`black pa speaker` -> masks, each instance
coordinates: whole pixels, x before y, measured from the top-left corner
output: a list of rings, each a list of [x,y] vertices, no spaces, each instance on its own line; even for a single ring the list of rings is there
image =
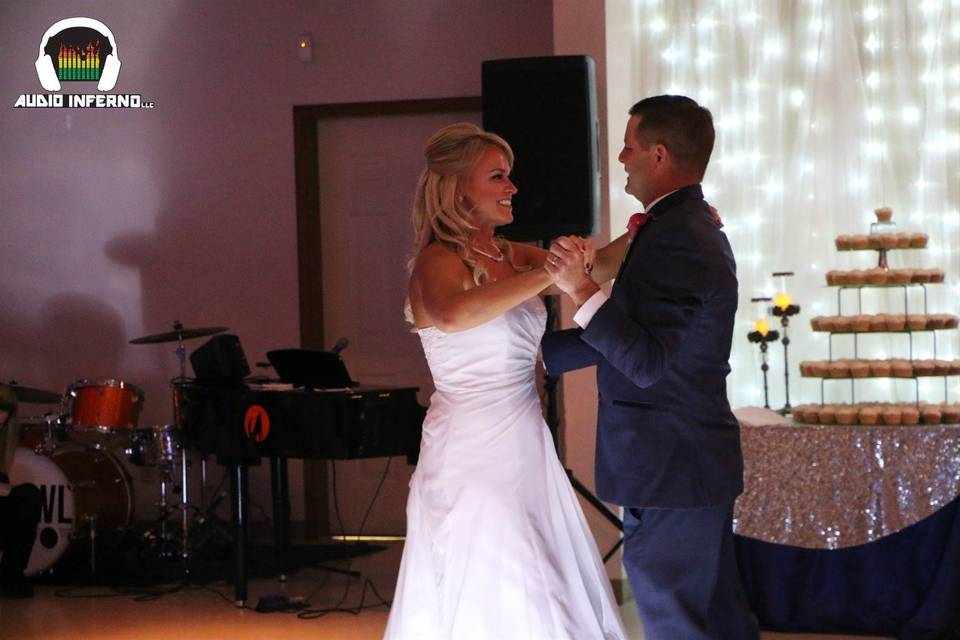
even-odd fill
[[[511,178],[519,190],[513,199],[514,221],[497,232],[514,240],[546,240],[562,235],[590,236],[598,231],[600,194],[597,114],[594,63],[589,56],[557,56],[483,61],[482,66],[482,108],[484,128],[505,138],[514,151],[515,161]]]
[[[235,334],[222,334],[213,337],[191,353],[190,359],[197,381],[204,383],[239,383],[251,372],[239,339]]]

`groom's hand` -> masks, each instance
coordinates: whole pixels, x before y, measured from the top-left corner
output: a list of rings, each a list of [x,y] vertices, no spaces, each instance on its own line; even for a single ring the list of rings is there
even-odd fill
[[[578,307],[600,289],[590,277],[585,264],[585,255],[582,249],[582,239],[574,237],[559,237],[551,245],[544,267],[554,279],[557,286],[571,297]]]

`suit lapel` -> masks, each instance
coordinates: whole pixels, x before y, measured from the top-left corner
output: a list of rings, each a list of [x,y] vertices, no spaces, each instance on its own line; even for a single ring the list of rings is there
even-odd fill
[[[632,256],[635,246],[640,240],[643,234],[646,230],[650,229],[651,225],[656,224],[659,216],[666,214],[683,200],[689,197],[703,198],[702,190],[699,184],[682,188],[671,194],[655,204],[648,213],[653,217],[639,229],[636,235],[629,244],[628,249],[615,278],[615,283],[620,280],[622,274],[625,268]]]

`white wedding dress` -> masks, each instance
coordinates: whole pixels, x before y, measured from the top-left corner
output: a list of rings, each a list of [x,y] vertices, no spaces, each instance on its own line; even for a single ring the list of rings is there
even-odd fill
[[[418,330],[436,388],[424,423],[419,462],[411,480],[407,511],[407,537],[385,637],[392,640],[511,640],[584,640],[625,638],[610,585],[595,543],[569,481],[559,461],[542,413],[534,378],[539,345],[547,317],[540,298],[533,298],[491,321],[462,332],[444,333],[434,328]]]

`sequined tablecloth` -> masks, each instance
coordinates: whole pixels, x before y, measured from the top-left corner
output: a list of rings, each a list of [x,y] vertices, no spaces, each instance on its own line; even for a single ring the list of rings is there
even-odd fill
[[[750,418],[741,420],[741,436],[744,458],[744,493],[736,500],[734,530],[739,535],[773,543],[815,549],[835,549],[867,543],[896,532],[933,514],[960,494],[960,425],[916,426],[861,426],[780,424],[757,424],[757,412]]]

